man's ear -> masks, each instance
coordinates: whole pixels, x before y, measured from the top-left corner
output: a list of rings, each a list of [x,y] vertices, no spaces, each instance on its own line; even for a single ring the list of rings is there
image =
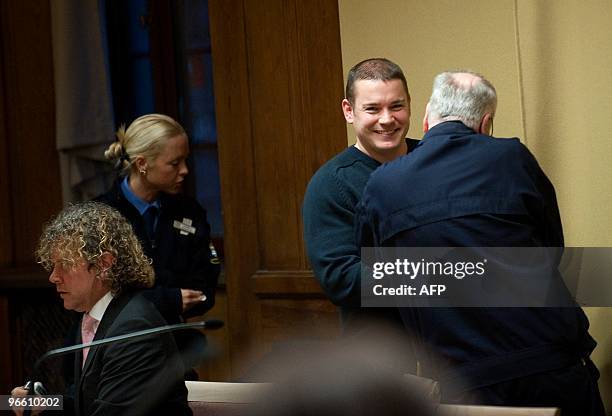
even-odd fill
[[[480,124],[478,133],[481,134],[486,135],[490,135],[492,134],[493,116],[491,113],[485,113],[485,114],[482,119]]]
[[[347,98],[343,99],[342,104],[341,104],[345,119],[346,119],[347,123],[352,124],[354,120],[354,113],[353,108],[351,104]]]
[[[429,123],[428,119],[429,115],[429,102],[426,106],[425,113],[423,120],[423,132],[426,133],[428,132],[429,128]]]
[[[100,274],[102,274],[112,267],[115,261],[115,256],[108,252],[104,252],[98,259],[97,261],[97,265],[100,272]]]

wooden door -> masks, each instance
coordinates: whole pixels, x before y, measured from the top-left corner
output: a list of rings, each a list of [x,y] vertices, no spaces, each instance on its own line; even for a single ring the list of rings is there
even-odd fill
[[[214,73],[222,202],[224,219],[225,270],[228,307],[227,320],[233,377],[239,377],[279,341],[291,338],[314,339],[334,337],[338,332],[338,316],[335,308],[323,295],[309,267],[302,237],[301,205],[306,185],[317,168],[346,146],[346,132],[340,105],[343,95],[343,83],[337,0],[214,0],[209,2]]]

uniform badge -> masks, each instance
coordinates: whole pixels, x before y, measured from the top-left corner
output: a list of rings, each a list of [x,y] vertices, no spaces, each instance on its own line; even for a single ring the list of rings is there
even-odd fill
[[[182,222],[177,221],[179,220],[174,220],[173,225],[174,228],[178,229],[181,235],[195,234],[196,230],[196,228],[192,226],[192,220],[188,218],[183,218]]]
[[[220,264],[220,260],[218,256],[217,252],[212,241],[209,244],[209,249],[211,254],[210,263],[213,264]]]

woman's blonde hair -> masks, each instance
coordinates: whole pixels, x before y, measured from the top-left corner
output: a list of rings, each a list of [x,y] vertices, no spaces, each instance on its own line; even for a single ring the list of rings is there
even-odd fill
[[[160,153],[166,140],[181,135],[186,135],[185,131],[181,125],[169,116],[158,114],[148,114],[135,119],[126,130],[125,125],[121,125],[116,133],[117,141],[111,144],[103,154],[109,160],[115,162],[116,168],[120,170],[122,174],[129,174],[136,157],[141,156],[151,163]]]
[[[99,259],[106,253],[110,253],[114,259],[111,267],[104,270],[104,279],[109,281],[112,293],[117,294],[126,289],[148,288],[154,285],[154,271],[151,265],[151,261],[144,253],[140,243],[128,221],[114,208],[98,202],[85,202],[69,206],[59,213],[45,228],[40,238],[36,253],[38,261],[47,271],[51,271],[58,261],[65,269],[73,269],[84,261],[87,265],[96,269],[97,275],[102,277],[99,267]]]

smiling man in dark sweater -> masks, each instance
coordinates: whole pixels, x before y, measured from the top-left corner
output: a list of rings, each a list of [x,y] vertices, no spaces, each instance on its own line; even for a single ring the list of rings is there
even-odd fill
[[[303,206],[304,236],[310,261],[315,275],[324,291],[333,303],[340,307],[344,332],[353,332],[369,325],[372,319],[394,322],[400,322],[396,310],[372,309],[360,309],[360,280],[361,276],[360,253],[355,241],[354,224],[355,207],[361,197],[363,189],[370,175],[377,167],[410,151],[419,141],[404,138],[410,124],[410,97],[405,77],[400,67],[387,59],[375,58],[360,62],[349,71],[345,99],[341,102],[346,121],[353,125],[356,135],[356,144],[348,148],[324,164],[313,176],[306,191]]]

